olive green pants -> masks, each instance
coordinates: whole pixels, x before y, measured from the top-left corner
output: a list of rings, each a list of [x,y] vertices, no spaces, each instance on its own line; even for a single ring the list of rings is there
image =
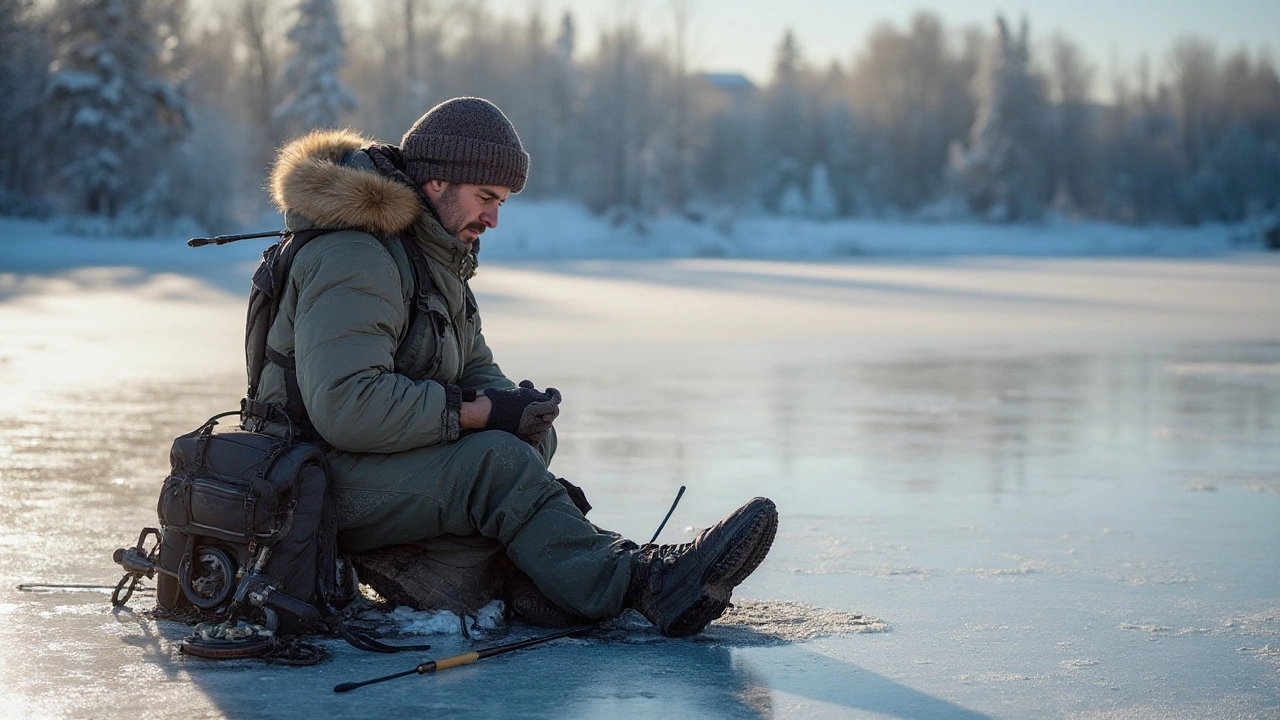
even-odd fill
[[[395,544],[424,543],[447,535],[464,536],[479,535],[501,543],[514,565],[527,574],[549,599],[567,610],[594,620],[619,615],[634,564],[633,544],[618,535],[598,529],[583,516],[547,468],[556,446],[554,431],[536,448],[503,431],[485,431],[466,435],[453,443],[390,454],[367,454],[333,451],[328,456],[331,482],[337,501],[339,520],[339,548],[345,552],[363,552]]]

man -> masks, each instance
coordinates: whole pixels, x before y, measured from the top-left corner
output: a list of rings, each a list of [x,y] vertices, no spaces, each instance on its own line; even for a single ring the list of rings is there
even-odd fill
[[[423,548],[497,545],[548,601],[572,619],[604,619],[633,607],[671,637],[697,633],[725,610],[732,590],[764,559],[776,530],[777,514],[771,500],[755,498],[690,544],[643,547],[594,526],[570,497],[570,486],[546,471],[557,442],[553,428],[561,394],[512,383],[499,368],[482,335],[479,311],[467,282],[475,272],[480,235],[497,225],[501,202],[524,187],[529,160],[510,121],[490,102],[476,98],[456,98],[431,109],[406,133],[399,148],[374,144],[348,131],[318,131],[283,148],[271,173],[271,192],[290,229],[343,228],[314,238],[299,251],[267,341],[272,359],[262,370],[257,400],[282,408],[332,448],[326,454],[339,511],[339,548],[351,554],[407,544]]]

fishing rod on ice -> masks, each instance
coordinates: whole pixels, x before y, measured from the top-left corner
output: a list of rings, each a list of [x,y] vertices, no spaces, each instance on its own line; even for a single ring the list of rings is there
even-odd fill
[[[412,675],[424,675],[447,669],[471,664],[486,658],[538,645],[562,638],[585,635],[600,627],[605,622],[598,622],[591,625],[569,629],[542,636],[506,644],[494,646],[441,659],[424,662],[409,670],[364,681],[342,683],[334,686],[333,691],[337,693],[347,692],[361,687]],[[669,510],[649,542],[655,541],[667,523],[686,490],[686,486],[681,486]]]
[[[479,660],[566,637],[589,633],[599,625],[590,625],[562,631],[543,636],[469,652],[437,660],[428,661],[420,664],[413,669],[365,681],[344,683],[334,686],[333,691],[337,693],[345,692],[368,685],[416,674],[428,674],[450,668],[471,664]]]

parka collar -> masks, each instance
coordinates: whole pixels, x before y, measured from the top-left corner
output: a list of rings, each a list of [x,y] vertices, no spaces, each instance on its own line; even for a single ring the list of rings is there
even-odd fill
[[[387,176],[364,149],[395,150],[390,146],[380,146],[350,131],[326,130],[314,132],[288,144],[280,151],[271,174],[270,185],[273,201],[285,215],[288,226],[294,230],[312,226],[356,228],[381,236],[403,235],[419,244],[430,258],[447,268],[454,277],[466,282],[474,275],[477,267],[478,239],[471,247],[446,232],[431,209],[425,206],[421,191],[407,185],[407,179]]]
[[[370,141],[350,131],[327,130],[314,132],[288,144],[279,153],[269,178],[273,202],[287,216],[299,216],[320,227],[356,228],[378,235],[396,235],[408,228],[425,212],[413,189],[380,174],[366,155],[354,152],[369,145]],[[363,162],[347,162],[354,155],[362,156]]]
[[[430,258],[445,267],[459,279],[465,281],[474,276],[478,264],[477,255],[479,247],[479,240],[470,246],[453,236],[447,233],[431,212],[423,212],[406,235],[419,244]]]

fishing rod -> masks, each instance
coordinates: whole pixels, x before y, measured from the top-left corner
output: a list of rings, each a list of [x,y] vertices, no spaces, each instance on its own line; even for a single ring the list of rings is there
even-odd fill
[[[449,668],[467,665],[489,657],[514,651],[566,637],[587,633],[597,628],[599,624],[588,625],[507,644],[490,647],[420,664],[413,669],[365,681],[344,683],[334,686],[333,691],[337,693],[345,692],[361,687],[415,674],[428,674]]]
[[[333,691],[338,694],[365,686],[411,675],[424,675],[455,667],[468,665],[489,657],[526,648],[566,637],[585,635],[603,625],[603,621],[586,626],[574,628],[516,642],[490,647],[420,664],[413,669],[365,681],[342,683],[334,686]],[[686,490],[686,486],[681,486],[668,512],[649,543],[653,543],[664,528]]]

